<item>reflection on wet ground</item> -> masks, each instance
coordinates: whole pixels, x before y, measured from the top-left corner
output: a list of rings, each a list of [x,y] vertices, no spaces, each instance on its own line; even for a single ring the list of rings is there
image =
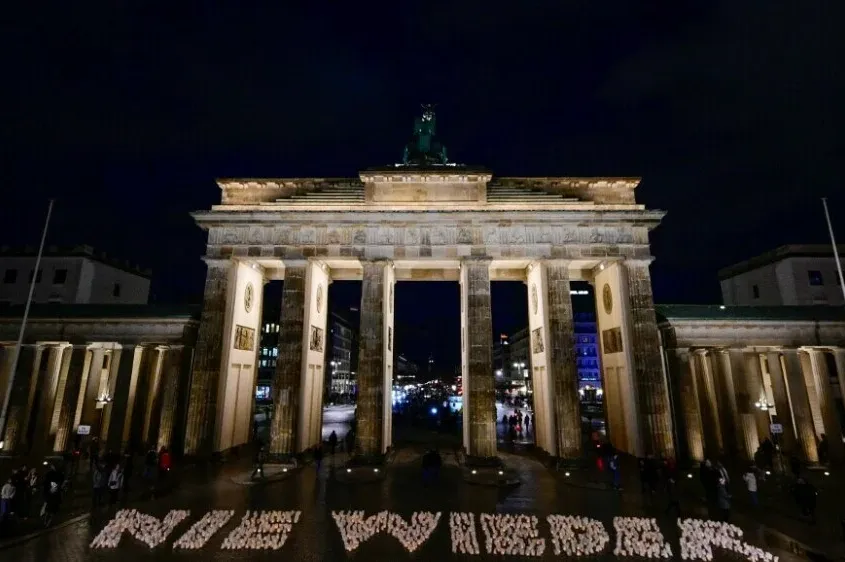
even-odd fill
[[[223,473],[206,481],[199,474],[195,477],[202,485],[187,485],[172,496],[138,506],[145,512],[162,518],[170,508],[191,510],[190,520],[182,523],[164,545],[152,550],[126,535],[118,548],[111,550],[91,550],[87,547],[93,537],[108,521],[103,516],[64,527],[22,545],[3,551],[3,559],[17,562],[53,560],[119,560],[123,562],[148,559],[221,561],[255,557],[260,560],[271,556],[299,560],[345,560],[353,556],[358,559],[403,560],[421,556],[426,559],[445,557],[463,558],[468,555],[452,554],[447,513],[455,511],[479,513],[531,513],[540,517],[540,534],[550,540],[545,516],[549,514],[575,514],[596,518],[605,524],[613,542],[612,518],[616,515],[657,516],[660,528],[678,554],[676,522],[662,515],[662,506],[649,506],[609,491],[579,488],[568,485],[533,459],[504,454],[506,465],[518,472],[522,484],[508,489],[484,488],[463,483],[460,467],[452,459],[446,458],[440,479],[435,485],[423,486],[416,452],[409,451],[396,457],[400,460],[387,469],[384,480],[375,483],[352,485],[339,483],[334,479],[331,459],[327,459],[319,476],[311,465],[287,480],[261,486],[242,486],[234,483],[226,474],[246,467],[227,467]],[[364,510],[367,515],[384,510],[400,513],[407,521],[414,511],[443,512],[440,523],[431,536],[414,555],[410,555],[396,539],[382,532],[361,545],[352,556],[347,554],[331,514],[332,510]],[[223,540],[238,524],[245,510],[275,510],[296,509],[303,513],[286,544],[277,552],[220,551]],[[234,509],[238,513],[198,552],[174,552],[170,544],[211,509]],[[600,559],[614,560],[612,541]],[[755,529],[745,529],[751,543],[760,539]],[[547,548],[543,558],[555,557],[552,550]],[[787,554],[777,552],[783,560],[795,559]],[[493,556],[482,554],[473,558],[487,559]],[[717,559],[729,559],[727,555],[717,553]]]

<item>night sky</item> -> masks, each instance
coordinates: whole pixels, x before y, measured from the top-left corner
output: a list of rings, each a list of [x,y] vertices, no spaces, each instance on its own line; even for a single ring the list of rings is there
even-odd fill
[[[845,241],[845,197],[838,165],[845,154],[845,82],[840,56],[845,49],[841,24],[845,15],[842,2],[501,2],[480,2],[306,3],[274,2],[275,9],[257,9],[247,2],[221,3],[80,2],[21,6],[8,10],[0,39],[3,55],[0,244],[37,244],[48,197],[58,198],[49,244],[85,244],[154,269],[155,302],[200,302],[204,271],[204,236],[187,214],[219,201],[216,176],[353,176],[362,168],[398,161],[421,102],[437,103],[438,133],[454,161],[487,166],[497,175],[642,175],[638,200],[669,215],[652,237],[654,291],[658,302],[719,302],[717,269],[784,243],[828,243],[819,197],[827,195],[840,240]],[[416,329],[412,354],[422,356],[456,328],[448,287],[402,288],[397,297],[427,303],[425,315],[398,319]],[[496,331],[515,328],[525,321],[524,288],[494,289]],[[334,307],[344,308],[354,289],[337,289]]]

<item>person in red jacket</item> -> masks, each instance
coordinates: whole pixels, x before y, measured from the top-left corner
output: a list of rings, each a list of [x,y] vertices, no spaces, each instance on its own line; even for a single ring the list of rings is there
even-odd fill
[[[162,447],[159,452],[158,459],[158,474],[160,483],[163,485],[167,478],[171,469],[171,456],[166,447]]]

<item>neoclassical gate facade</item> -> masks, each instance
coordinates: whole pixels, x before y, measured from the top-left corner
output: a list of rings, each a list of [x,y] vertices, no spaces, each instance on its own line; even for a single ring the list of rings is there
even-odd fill
[[[320,442],[328,286],[334,280],[362,280],[356,445],[363,456],[382,455],[391,445],[391,396],[393,356],[394,285],[400,281],[459,281],[460,292],[461,344],[464,388],[464,446],[469,457],[495,457],[496,437],[490,283],[497,280],[523,281],[528,287],[537,445],[553,457],[574,458],[582,453],[569,281],[586,280],[595,286],[609,420],[609,432],[614,446],[634,454],[674,455],[669,395],[663,369],[649,273],[649,230],[658,225],[664,213],[648,210],[634,200],[637,178],[496,178],[483,169],[447,165],[435,166],[398,165],[365,171],[353,179],[220,179],[221,203],[192,216],[209,233],[205,259],[208,270],[190,393],[185,442],[187,454],[206,454],[243,444],[249,439],[263,288],[268,280],[284,280],[270,450],[274,455],[296,454]]]

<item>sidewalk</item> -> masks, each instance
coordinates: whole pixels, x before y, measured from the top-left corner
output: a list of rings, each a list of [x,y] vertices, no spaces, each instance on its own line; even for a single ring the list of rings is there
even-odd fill
[[[837,558],[845,556],[845,543],[841,521],[845,507],[842,502],[845,485],[840,476],[824,476],[824,470],[804,471],[819,491],[815,525],[802,517],[790,490],[791,478],[772,474],[763,482],[758,482],[759,507],[753,506],[739,470],[729,470],[731,501],[731,519],[737,523],[764,533],[770,530],[780,534],[783,542],[797,542],[789,548],[794,551],[807,547]],[[599,471],[595,459],[585,462],[580,470],[558,471],[558,475],[567,485],[590,489],[609,494],[620,494],[627,499],[634,501],[657,516],[665,512],[668,502],[663,482],[659,482],[657,492],[653,495],[642,489],[637,458],[620,456],[622,491],[613,491],[610,485],[611,476],[607,469]],[[708,517],[708,510],[697,467],[679,471],[676,492],[684,516]]]

